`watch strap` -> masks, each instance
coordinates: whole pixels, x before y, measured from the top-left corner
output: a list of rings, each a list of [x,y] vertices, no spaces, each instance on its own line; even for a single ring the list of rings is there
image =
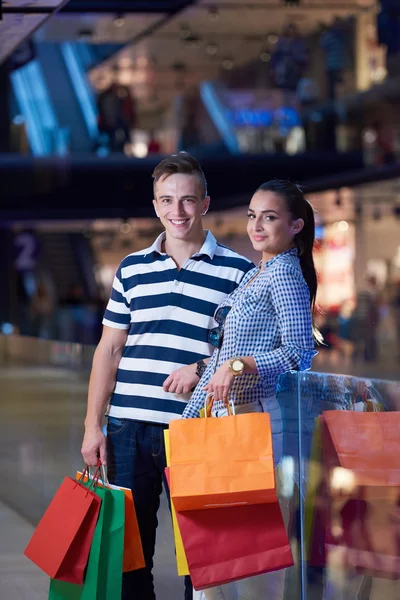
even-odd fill
[[[207,367],[206,363],[202,359],[196,362],[196,374],[201,380],[201,378],[205,371]]]

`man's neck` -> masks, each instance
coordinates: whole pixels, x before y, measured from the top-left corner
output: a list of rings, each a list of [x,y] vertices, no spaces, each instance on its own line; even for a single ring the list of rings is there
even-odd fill
[[[203,229],[195,239],[189,241],[185,240],[177,240],[167,236],[163,243],[163,250],[174,260],[177,265],[178,269],[181,268],[190,257],[199,252],[206,238],[206,233]]]

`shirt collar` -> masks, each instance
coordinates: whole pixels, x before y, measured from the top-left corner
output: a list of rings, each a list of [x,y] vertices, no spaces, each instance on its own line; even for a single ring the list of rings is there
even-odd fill
[[[206,255],[213,259],[217,246],[217,242],[214,236],[210,231],[206,230],[206,237],[204,242],[198,253],[194,254],[192,258],[195,257],[199,257],[203,255]],[[162,248],[163,243],[166,239],[166,235],[165,231],[158,236],[152,245],[149,249],[148,253],[152,252],[156,252],[161,255],[165,253]]]
[[[298,256],[298,249],[296,248],[290,248],[290,249],[277,255],[265,263],[265,267],[268,268],[283,257],[287,255]],[[259,263],[259,268],[262,269],[263,265],[262,259]]]

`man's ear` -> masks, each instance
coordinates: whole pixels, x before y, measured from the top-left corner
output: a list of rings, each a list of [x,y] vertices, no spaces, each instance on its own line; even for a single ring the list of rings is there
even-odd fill
[[[153,199],[153,205],[155,212],[156,215],[159,219],[159,215],[157,209],[157,203],[155,199]]]
[[[210,197],[208,196],[206,196],[204,200],[204,209],[202,213],[202,216],[206,215],[207,211],[208,212],[210,204]]]

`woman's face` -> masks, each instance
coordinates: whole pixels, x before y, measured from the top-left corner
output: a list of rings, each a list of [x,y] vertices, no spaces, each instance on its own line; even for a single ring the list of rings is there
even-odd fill
[[[259,191],[254,194],[251,200],[248,211],[248,218],[247,231],[254,249],[262,252],[264,262],[285,251],[294,246],[294,238],[296,234],[300,232],[304,225],[304,221],[300,219],[293,220],[287,209],[285,201],[281,196],[273,192],[267,191]]]

